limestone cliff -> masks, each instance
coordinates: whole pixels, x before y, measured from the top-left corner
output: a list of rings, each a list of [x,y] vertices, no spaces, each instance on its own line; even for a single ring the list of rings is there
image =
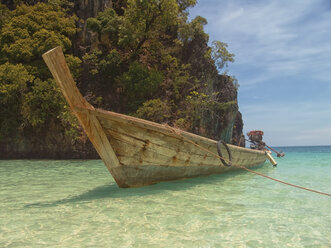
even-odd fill
[[[86,20],[91,17],[96,17],[98,13],[103,11],[107,8],[113,8],[113,0],[74,0],[74,12],[79,19],[77,25],[81,30],[76,36],[73,43],[74,47],[74,53],[82,57],[86,52],[86,51],[90,49],[91,45],[98,43],[97,35],[87,30],[87,24]]]
[[[241,113],[238,111],[237,96],[237,89],[230,76],[223,75],[219,75],[217,70],[214,64],[210,63],[206,57],[209,49],[208,40],[204,35],[195,35],[193,40],[183,50],[180,60],[184,63],[191,65],[191,73],[202,82],[212,82],[210,91],[218,93],[214,101],[224,104],[224,108],[213,111],[208,110],[204,111],[197,125],[189,131],[217,140],[221,139],[228,143],[244,146],[244,140],[242,132],[243,124]],[[59,159],[74,158],[97,158],[98,156],[88,139],[84,136],[76,140],[72,140],[64,134],[59,133],[56,127],[55,127],[46,132],[36,129],[28,129],[14,137],[8,137],[0,140],[0,159],[23,158],[55,158]],[[73,4],[70,10],[78,16],[77,26],[81,29],[73,38],[72,42],[73,46],[72,53],[81,58],[87,52],[98,45],[100,41],[97,35],[91,31],[87,30],[86,20],[91,17],[96,17],[99,12],[103,11],[107,8],[113,8],[119,15],[123,14],[123,6],[125,1],[121,0],[70,0]],[[2,3],[7,5],[11,9],[15,8],[16,1],[9,0],[9,1],[2,0]],[[44,1],[27,0],[23,1],[29,5]],[[88,81],[83,74],[81,81]],[[83,93],[85,89],[81,89]]]
[[[217,111],[209,112],[211,111],[206,112],[203,117],[204,128],[205,132],[200,133],[202,134],[216,140],[222,139],[225,142],[241,146],[245,145],[243,136],[242,132],[243,126],[242,116],[238,109],[237,98],[237,89],[233,83],[231,77],[224,75],[218,75],[213,85],[213,92],[219,92],[215,100],[218,102],[225,104],[224,108]]]

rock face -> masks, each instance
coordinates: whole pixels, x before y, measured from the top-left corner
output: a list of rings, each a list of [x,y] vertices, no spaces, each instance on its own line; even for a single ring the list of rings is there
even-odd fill
[[[209,137],[215,140],[221,139],[228,143],[243,146],[245,145],[245,140],[242,131],[243,127],[243,123],[241,114],[238,110],[237,97],[237,90],[229,76],[221,75],[217,75],[217,69],[201,59],[208,49],[207,42],[204,42],[204,36],[187,48],[187,54],[182,56],[188,58],[187,63],[195,65],[197,67],[192,69],[200,78],[205,78],[205,80],[213,79],[213,91],[219,93],[214,101],[221,103],[230,103],[225,105],[224,109],[213,112],[208,111],[203,114],[201,124],[195,133]],[[98,155],[92,146],[88,139],[75,141],[65,140],[65,137],[60,135],[55,131],[49,134],[43,135],[36,133],[31,133],[9,140],[0,140],[0,159],[47,158],[60,159],[79,158],[83,159],[94,158],[98,158]],[[120,7],[122,0],[71,0],[74,4],[73,11],[80,19],[77,24],[81,30],[76,36],[73,41],[74,51],[75,55],[82,56],[93,44],[95,34],[86,30],[86,20],[91,17],[96,17],[99,11],[103,11],[107,8],[112,7],[118,12],[123,11]],[[1,1],[12,9],[15,7],[15,1]],[[25,3],[32,4],[43,1],[26,0]],[[40,137],[35,139],[32,137]]]
[[[93,147],[89,140],[82,142],[74,142],[72,145],[70,142],[56,141],[49,136],[45,140],[35,139],[29,139],[29,137],[23,136],[25,137],[20,137],[16,140],[0,140],[0,159],[55,159],[95,159],[99,158],[99,156]]]
[[[238,110],[233,127],[232,138],[232,142],[230,143],[243,147],[245,147],[245,137],[243,133],[243,124],[242,115]]]
[[[192,65],[192,73],[203,81],[213,81],[212,92],[219,92],[215,100],[216,102],[223,103],[232,103],[225,107],[224,109],[216,111],[206,111],[203,115],[200,124],[192,131],[197,134],[205,136],[215,140],[220,139],[228,143],[244,146],[244,143],[240,143],[240,138],[242,135],[242,131],[243,123],[241,114],[238,110],[237,97],[237,88],[233,83],[233,79],[226,75],[219,75],[216,66],[208,61],[204,55],[208,52],[209,48],[208,43],[208,37],[196,33],[194,39],[190,43],[183,51],[182,60],[186,63]]]
[[[74,141],[68,138],[62,133],[55,129],[51,132],[43,133],[33,130],[20,134],[15,137],[6,138],[0,140],[0,159],[23,159],[27,158],[42,159],[72,159],[76,158],[83,159],[92,159],[99,158],[99,156],[86,136],[81,137],[79,140]],[[90,17],[95,17],[99,11],[103,11],[107,8],[113,6],[113,0],[68,0],[74,3],[73,10],[80,20],[77,24],[81,29],[82,31],[78,33],[73,42],[76,54],[82,54],[85,49],[79,49],[80,45],[79,44],[89,43],[92,37],[87,33],[85,20]],[[13,0],[2,0],[1,3],[6,5],[9,9],[13,10],[19,1]],[[24,0],[19,2],[29,5],[33,5],[39,2],[46,2],[46,0]]]
[[[74,53],[80,56],[84,55],[94,42],[97,38],[95,34],[91,32],[87,31],[87,24],[86,20],[92,17],[96,17],[98,13],[103,11],[107,8],[113,7],[113,0],[74,0],[74,11],[77,16],[79,20],[77,24],[81,31],[76,36],[73,43],[74,47]]]
[[[242,115],[239,110],[239,107],[237,101],[237,97],[238,92],[236,87],[233,83],[231,77],[222,75],[219,75],[218,80],[215,86],[215,91],[219,91],[221,93],[218,100],[221,102],[234,102],[229,107],[223,111],[224,119],[223,127],[217,132],[221,132],[221,138],[228,143],[240,146],[245,147],[245,138],[243,134],[243,124]]]
[[[228,143],[244,146],[244,138],[242,133],[243,123],[241,114],[238,110],[237,97],[237,89],[232,82],[231,77],[224,75],[219,75],[215,66],[207,61],[206,61],[204,56],[209,49],[206,37],[196,34],[194,41],[185,49],[184,48],[182,59],[185,63],[192,65],[192,70],[198,78],[212,79],[214,82],[212,91],[221,93],[217,97],[216,101],[222,103],[233,102],[231,104],[222,110],[211,113],[208,110],[204,115],[203,114],[201,124],[192,132],[215,139],[221,139]],[[91,17],[95,17],[99,11],[102,11],[109,7],[113,7],[116,12],[123,11],[117,7],[121,1],[119,0],[99,0],[95,1],[87,0],[75,0],[75,12],[80,19],[85,20]],[[86,30],[86,21],[80,21],[79,24],[82,31],[80,32],[75,40],[75,53],[82,55],[89,50],[99,42],[95,34]]]
[[[98,13],[103,11],[107,8],[113,7],[113,3],[112,0],[75,0],[74,3],[74,11],[78,17],[84,20],[91,17],[96,17]]]
[[[241,137],[243,136],[242,131],[243,126],[242,115],[238,110],[237,97],[237,89],[233,83],[231,77],[224,75],[218,75],[213,85],[213,92],[219,92],[215,100],[220,103],[225,103],[224,108],[218,110],[211,113],[209,111],[205,113],[203,117],[204,129],[205,131],[201,133],[201,134],[211,138],[217,140],[221,139],[227,143],[229,143],[241,146],[245,145],[244,141]]]
[[[220,133],[220,138],[226,142],[231,144],[234,122],[238,112],[237,95],[237,90],[234,86],[230,77],[229,76],[219,75],[214,85],[214,91],[220,92],[217,98],[218,103],[219,102],[225,103],[234,102],[228,106],[222,111],[220,111],[219,116],[222,116],[223,121],[218,126],[218,131],[216,128],[215,132]]]

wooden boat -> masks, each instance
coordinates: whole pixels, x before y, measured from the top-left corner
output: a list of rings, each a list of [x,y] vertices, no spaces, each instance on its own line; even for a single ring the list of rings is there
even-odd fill
[[[103,161],[119,187],[135,187],[153,184],[163,181],[167,181],[220,173],[239,168],[243,166],[247,168],[261,164],[267,159],[267,153],[263,151],[253,150],[232,145],[228,145],[229,153],[224,145],[220,147],[224,160],[229,160],[229,154],[232,154],[232,166],[228,167],[223,165],[217,154],[217,141],[167,126],[121,114],[95,108],[86,101],[80,93],[71,75],[63,54],[61,47],[57,47],[43,54],[43,58],[75,115]]]

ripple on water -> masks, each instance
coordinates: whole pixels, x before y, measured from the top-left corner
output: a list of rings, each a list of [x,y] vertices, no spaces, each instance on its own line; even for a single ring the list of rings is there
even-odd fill
[[[279,247],[330,247],[331,241],[331,205],[330,198],[290,188],[245,172],[230,172],[225,174],[157,184],[149,187],[126,189],[119,189],[100,160],[81,161],[52,161],[20,160],[18,161],[0,161],[0,247],[121,247]],[[277,169],[267,165],[256,170],[277,178],[326,191],[331,188],[330,167],[331,153],[324,152],[317,156],[308,156],[306,152],[288,151],[286,157],[280,160]]]

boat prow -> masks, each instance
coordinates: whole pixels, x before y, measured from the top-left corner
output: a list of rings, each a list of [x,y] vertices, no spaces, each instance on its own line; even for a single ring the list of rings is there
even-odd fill
[[[265,151],[253,150],[232,145],[227,145],[232,157],[232,166],[228,167],[223,165],[217,154],[217,141],[167,126],[137,118],[113,112],[97,109],[87,102],[78,90],[67,65],[61,47],[57,47],[43,54],[43,58],[60,88],[67,101],[107,168],[114,178],[119,187],[136,187],[153,184],[159,182],[221,173],[242,167],[252,167],[265,162],[267,156]],[[229,159],[229,153],[224,145],[220,150],[225,161]]]

